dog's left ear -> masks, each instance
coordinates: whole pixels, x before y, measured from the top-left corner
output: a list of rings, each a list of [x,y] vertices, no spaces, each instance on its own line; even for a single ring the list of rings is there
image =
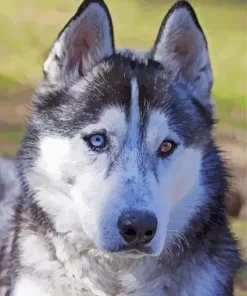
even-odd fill
[[[52,83],[56,84],[57,82],[66,81],[64,82],[74,81],[85,74],[92,69],[92,67],[102,59],[114,53],[114,41],[112,21],[108,9],[103,0],[84,0],[76,13],[66,25],[59,35],[57,39],[54,43],[50,53],[44,64],[43,71],[44,71],[45,79]]]
[[[162,64],[171,76],[172,80],[182,78],[189,88],[195,98],[202,99],[206,97],[209,98],[213,80],[206,39],[195,13],[190,4],[186,1],[178,1],[169,11],[163,21],[154,46],[152,50],[152,58]]]

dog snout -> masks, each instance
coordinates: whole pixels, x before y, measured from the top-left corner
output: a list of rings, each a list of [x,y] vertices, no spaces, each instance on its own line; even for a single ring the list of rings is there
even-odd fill
[[[147,244],[152,241],[156,233],[158,224],[157,217],[156,219],[155,215],[147,211],[127,211],[122,213],[118,220],[118,225],[119,231],[121,235],[128,244],[132,244],[143,245]]]

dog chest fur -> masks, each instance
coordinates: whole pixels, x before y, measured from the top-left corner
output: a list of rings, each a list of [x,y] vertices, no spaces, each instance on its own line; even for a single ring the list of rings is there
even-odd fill
[[[168,259],[166,253],[162,253],[159,257],[122,257],[115,255],[103,253],[96,249],[85,250],[82,247],[79,240],[73,241],[74,235],[78,238],[78,234],[71,233],[68,235],[59,236],[50,234],[46,237],[33,231],[33,227],[26,225],[19,234],[20,239],[19,250],[19,258],[22,258],[23,269],[21,273],[24,281],[35,283],[41,290],[39,295],[69,296],[148,296],[154,295],[161,296],[189,296],[196,291],[201,294],[195,294],[193,295],[209,296],[213,295],[218,282],[221,281],[224,283],[225,278],[220,272],[220,268],[212,261],[206,257],[201,266],[196,255],[188,260],[185,259],[178,264],[173,265],[172,260]],[[28,285],[30,288],[30,295],[32,295],[32,285],[25,284],[19,290],[25,289],[26,293]],[[43,291],[44,286],[47,290]],[[22,295],[21,292],[16,295]],[[201,257],[200,253],[197,257]]]
[[[92,296],[108,296],[112,295],[121,296],[125,295],[148,296],[153,295],[168,296],[165,290],[171,283],[171,278],[161,272],[162,266],[155,257],[131,258],[126,258],[105,254],[95,249],[79,252],[80,248],[79,244],[71,244],[70,238],[65,236],[61,237],[50,235],[48,244],[47,238],[26,228],[26,230],[22,230],[20,234],[22,238],[19,247],[20,256],[25,266],[22,273],[31,281],[42,283],[47,287],[47,293],[59,296],[75,296],[79,295]],[[32,278],[27,271],[32,270]]]

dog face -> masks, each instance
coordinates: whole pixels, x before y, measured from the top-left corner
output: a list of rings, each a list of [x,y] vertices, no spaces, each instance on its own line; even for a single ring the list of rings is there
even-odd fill
[[[36,94],[33,105],[33,112],[27,134],[23,145],[30,154],[30,146],[34,156],[27,170],[27,181],[32,189],[37,192],[36,200],[51,218],[57,227],[66,224],[67,229],[81,229],[85,240],[92,242],[97,248],[107,252],[114,252],[127,255],[158,255],[164,248],[167,236],[171,232],[179,232],[188,222],[204,195],[201,177],[201,169],[204,149],[209,141],[213,119],[212,104],[210,98],[212,76],[205,38],[191,5],[184,1],[177,2],[170,10],[162,23],[157,39],[151,52],[142,55],[130,50],[116,51],[114,45],[112,22],[107,8],[102,1],[85,1],[74,16],[59,35],[44,66],[44,80]]]

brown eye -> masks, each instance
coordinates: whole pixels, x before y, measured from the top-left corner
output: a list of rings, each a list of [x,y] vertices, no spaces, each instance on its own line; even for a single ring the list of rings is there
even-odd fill
[[[175,142],[167,140],[166,140],[162,142],[158,150],[158,154],[161,156],[166,156],[172,153],[173,151],[176,147],[176,146]]]

